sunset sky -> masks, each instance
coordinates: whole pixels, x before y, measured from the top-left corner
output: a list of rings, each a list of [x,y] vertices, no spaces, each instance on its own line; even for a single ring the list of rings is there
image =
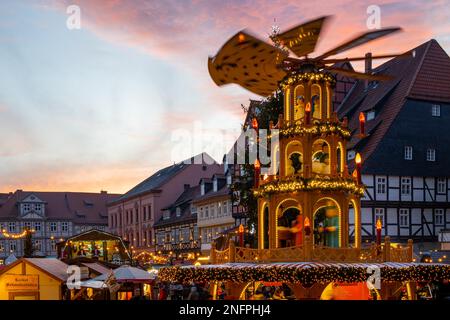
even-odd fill
[[[366,31],[367,6],[378,5],[381,9],[381,27],[401,26],[405,31],[382,40],[346,52],[344,56],[357,56],[369,51],[376,53],[396,53],[408,50],[432,38],[436,39],[446,51],[450,54],[450,0],[373,0],[257,1],[235,0],[67,0],[1,0],[0,5],[0,193],[17,190],[88,191],[125,192],[160,168],[191,155],[206,151],[219,161],[237,136],[244,116],[240,106],[257,97],[235,85],[221,88],[214,85],[207,72],[207,57],[214,54],[227,39],[246,27],[265,40],[275,20],[282,30],[318,16],[332,14],[334,18],[324,32],[317,49],[319,53],[358,33]],[[81,30],[69,30],[66,26],[67,6],[77,4],[81,10]],[[175,140],[181,134],[197,139],[191,144]]]

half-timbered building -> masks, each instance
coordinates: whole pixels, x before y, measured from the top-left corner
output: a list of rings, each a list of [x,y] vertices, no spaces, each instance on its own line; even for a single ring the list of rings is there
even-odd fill
[[[351,169],[357,152],[362,155],[363,182],[367,187],[362,203],[362,240],[370,241],[374,239],[377,219],[382,222],[382,234],[390,236],[394,241],[403,242],[410,238],[422,244],[436,241],[441,230],[450,228],[450,148],[450,137],[447,132],[450,124],[450,57],[435,40],[431,40],[410,51],[410,56],[397,57],[372,70],[371,66],[370,55],[366,56],[366,72],[388,74],[391,80],[377,82],[357,81],[337,110],[340,117],[347,117],[354,136],[348,144],[348,164]],[[364,129],[361,129],[361,114],[364,115]]]

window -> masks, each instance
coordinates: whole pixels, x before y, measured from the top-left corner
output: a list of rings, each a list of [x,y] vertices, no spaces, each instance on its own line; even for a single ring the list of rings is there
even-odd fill
[[[376,192],[379,194],[385,194],[386,192],[386,178],[382,177],[378,177],[377,180]]]
[[[413,148],[410,146],[405,146],[404,151],[404,159],[407,160],[412,160],[413,158]]]
[[[40,240],[36,240],[35,243],[34,249],[37,251],[41,251],[42,249],[42,241]]]
[[[441,194],[445,194],[447,192],[446,179],[447,178],[438,178],[437,181],[437,193]]]
[[[22,207],[24,213],[26,213],[30,211],[31,211],[31,205],[27,203],[25,204],[23,204]]]
[[[399,216],[399,223],[400,227],[409,227],[409,210],[407,209],[400,209]]]
[[[170,210],[166,210],[165,212],[164,210],[163,216],[163,220],[167,220],[170,219]]]
[[[444,209],[435,209],[435,225],[437,226],[444,225],[445,223]]]
[[[349,150],[347,154],[348,161],[349,160],[353,160],[355,158],[356,154],[354,150]]]
[[[374,119],[375,117],[375,111],[368,111],[366,115],[366,120],[369,121]]]
[[[440,117],[441,110],[440,105],[434,104],[432,106],[432,116],[436,117]]]
[[[61,225],[61,231],[64,232],[68,232],[69,228],[69,223],[67,222],[62,222]]]
[[[9,248],[11,253],[16,251],[16,243],[15,241],[11,241],[9,244]]]
[[[16,230],[16,226],[15,222],[9,222],[8,227],[8,232],[15,232]]]
[[[227,201],[224,201],[223,204],[223,214],[226,215],[227,215],[228,211],[228,205]]]
[[[410,195],[411,193],[411,178],[401,178],[401,194],[404,195]]]
[[[56,240],[51,240],[50,243],[50,247],[52,252],[55,252],[56,250]]]
[[[197,212],[197,207],[193,205],[192,204],[190,210],[191,208],[191,214],[196,214]]]
[[[181,216],[181,209],[182,208],[178,207],[176,209],[176,216],[179,217]]]
[[[30,222],[25,222],[24,224],[25,228],[30,229],[32,229],[32,223]]]
[[[57,230],[57,223],[55,222],[51,222],[50,225],[50,232],[56,232]]]
[[[205,207],[205,218],[209,218],[209,211],[208,207]]]
[[[34,204],[34,210],[38,213],[40,213],[42,209],[42,204]]]
[[[384,222],[385,210],[384,208],[375,208],[375,225],[378,220],[382,221],[381,222],[383,228],[385,226]]]
[[[427,149],[427,161],[435,161],[435,149]]]
[[[35,222],[34,224],[34,228],[36,232],[42,231],[41,230],[41,223],[39,222]]]

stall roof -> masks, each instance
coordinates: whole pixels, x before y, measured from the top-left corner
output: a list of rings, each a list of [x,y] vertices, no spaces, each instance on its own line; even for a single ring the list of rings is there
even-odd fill
[[[151,274],[144,270],[126,265],[125,265],[118,268],[113,271],[117,282],[142,282],[151,281],[155,279],[155,273]],[[98,281],[102,281],[106,280],[109,275],[107,272],[93,279],[93,280]]]
[[[62,282],[67,280],[69,276],[67,272],[68,265],[61,261],[55,258],[22,258],[12,263],[4,268],[5,269],[0,270],[0,274],[4,273],[19,264],[23,262],[31,264],[34,267],[54,278]]]
[[[91,269],[100,274],[102,274],[109,273],[111,269],[101,264],[97,263],[83,263],[81,264]]]

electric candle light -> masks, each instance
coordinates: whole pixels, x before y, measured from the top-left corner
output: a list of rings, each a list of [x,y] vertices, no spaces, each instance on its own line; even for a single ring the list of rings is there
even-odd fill
[[[244,227],[241,223],[239,226],[238,232],[239,230],[239,239],[240,247],[243,247],[244,245]]]
[[[361,165],[362,159],[360,153],[357,153],[355,158],[356,168],[357,178],[358,184],[362,184],[361,171]]]
[[[311,104],[309,103],[308,102],[305,108],[305,122],[307,125],[310,124],[311,116]]]
[[[252,120],[252,128],[256,130],[258,130],[259,125],[257,120],[258,119],[254,118]]]
[[[376,223],[376,239],[377,237],[376,241],[377,245],[381,245],[381,237],[382,223],[380,218],[379,218]]]
[[[258,159],[256,159],[254,163],[254,184],[255,188],[258,188],[259,186],[260,168],[260,163]]]
[[[360,112],[359,116],[360,128],[360,135],[363,136],[365,135],[365,116],[363,112]]]

